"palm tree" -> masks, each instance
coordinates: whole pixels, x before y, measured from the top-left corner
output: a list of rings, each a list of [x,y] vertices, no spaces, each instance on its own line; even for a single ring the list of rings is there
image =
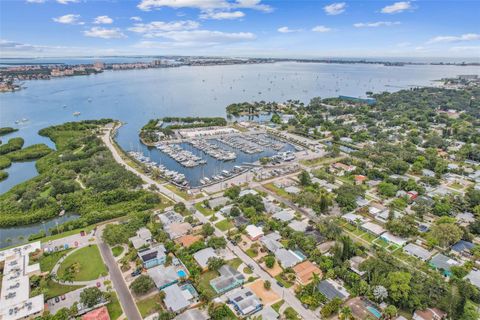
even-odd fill
[[[350,308],[351,307],[346,306],[344,307],[343,307],[340,313],[340,320],[348,320],[352,318],[352,312]]]

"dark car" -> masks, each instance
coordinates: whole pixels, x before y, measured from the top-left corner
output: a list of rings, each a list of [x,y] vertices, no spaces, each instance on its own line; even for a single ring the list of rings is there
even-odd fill
[[[59,297],[55,297],[55,299],[54,299],[56,303],[60,302],[60,298]]]
[[[277,283],[280,287],[284,287],[284,286],[281,282],[277,281]]]
[[[139,269],[135,270],[135,271],[131,273],[132,278],[133,277],[137,276],[141,274],[141,269]]]

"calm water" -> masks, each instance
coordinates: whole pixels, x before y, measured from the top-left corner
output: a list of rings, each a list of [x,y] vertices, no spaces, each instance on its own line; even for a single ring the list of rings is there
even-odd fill
[[[261,100],[282,102],[289,99],[297,99],[307,103],[313,96],[330,97],[344,95],[364,97],[366,91],[395,91],[413,86],[431,85],[433,80],[461,74],[480,74],[480,67],[438,66],[423,65],[419,66],[387,67],[381,65],[300,63],[290,62],[270,64],[194,67],[122,71],[110,71],[90,76],[53,79],[49,81],[29,81],[24,84],[29,88],[13,93],[0,94],[0,126],[11,126],[21,128],[18,132],[2,137],[2,141],[15,136],[23,136],[26,146],[35,143],[45,143],[53,147],[52,142],[38,135],[38,130],[51,125],[71,121],[106,117],[120,120],[126,123],[120,130],[116,140],[125,150],[143,150],[147,155],[151,153],[153,159],[185,173],[192,181],[198,180],[202,175],[209,176],[224,169],[229,169],[234,164],[217,162],[204,155],[209,164],[193,169],[185,169],[158,151],[141,146],[138,137],[139,129],[151,118],[167,116],[225,116],[225,108],[229,103]],[[17,183],[27,180],[36,173],[33,164],[13,164],[9,179],[0,183],[0,192],[4,192]],[[240,162],[250,162],[258,158],[237,152]],[[16,125],[15,120],[29,119],[22,124]],[[77,111],[82,113],[77,118],[72,114]],[[264,155],[270,155],[272,151],[267,151]]]
[[[38,174],[35,165],[35,161],[29,161],[25,162],[13,162],[11,166],[3,170],[9,173],[9,177],[0,183],[0,194],[4,193],[17,184],[22,181],[25,181],[34,177]]]

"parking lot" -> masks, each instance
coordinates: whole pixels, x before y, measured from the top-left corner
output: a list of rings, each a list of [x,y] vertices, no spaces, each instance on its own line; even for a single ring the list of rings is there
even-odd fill
[[[64,238],[53,240],[47,242],[42,244],[42,248],[46,251],[53,251],[62,250],[68,248],[82,247],[87,245],[93,243],[94,239],[94,230],[89,233],[78,233]]]

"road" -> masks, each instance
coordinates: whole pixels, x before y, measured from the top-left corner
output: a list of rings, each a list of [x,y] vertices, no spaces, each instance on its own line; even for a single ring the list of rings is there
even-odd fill
[[[135,302],[125,282],[122,274],[107,244],[105,244],[101,238],[103,227],[101,227],[97,230],[96,239],[101,254],[104,261],[107,266],[113,286],[118,297],[125,315],[127,319],[132,320],[143,320],[138,310]]]

